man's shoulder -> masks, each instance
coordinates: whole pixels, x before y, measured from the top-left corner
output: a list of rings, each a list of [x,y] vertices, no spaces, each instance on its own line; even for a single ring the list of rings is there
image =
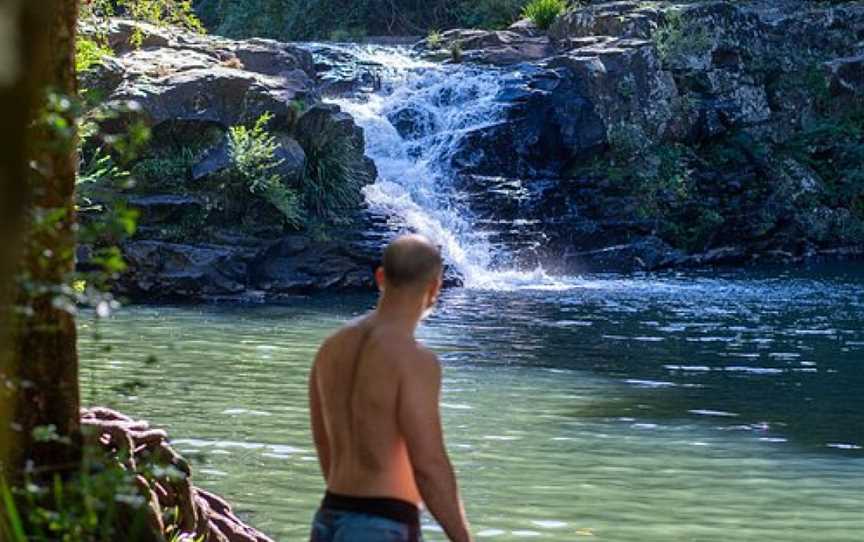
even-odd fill
[[[432,351],[419,343],[413,342],[412,344],[406,345],[404,353],[400,359],[401,365],[408,375],[433,376],[440,372],[440,363],[437,355]]]
[[[356,339],[356,337],[363,333],[363,318],[358,318],[343,325],[325,338],[319,350],[323,352],[338,349],[346,342]]]

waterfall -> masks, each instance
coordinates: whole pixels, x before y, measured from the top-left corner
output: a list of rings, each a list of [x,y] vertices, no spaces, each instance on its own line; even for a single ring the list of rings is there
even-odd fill
[[[462,276],[465,287],[483,289],[505,289],[555,285],[541,269],[526,272],[509,267],[506,249],[492,244],[487,235],[477,227],[462,194],[453,186],[458,174],[451,163],[454,156],[462,147],[467,134],[504,120],[505,106],[500,100],[502,73],[495,68],[434,63],[419,58],[406,48],[372,46],[339,46],[339,55],[352,56],[360,66],[374,66],[380,86],[377,90],[328,100],[341,106],[365,131],[367,155],[375,161],[379,171],[378,181],[364,189],[370,209],[385,215],[399,217],[408,227],[429,237],[441,247],[445,260]]]

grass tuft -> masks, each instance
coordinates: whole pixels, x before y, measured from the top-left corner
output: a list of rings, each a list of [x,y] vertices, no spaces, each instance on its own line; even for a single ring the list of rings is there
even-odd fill
[[[533,21],[538,28],[545,30],[549,28],[558,16],[566,10],[568,3],[564,0],[533,0],[524,7],[522,14],[525,17]]]

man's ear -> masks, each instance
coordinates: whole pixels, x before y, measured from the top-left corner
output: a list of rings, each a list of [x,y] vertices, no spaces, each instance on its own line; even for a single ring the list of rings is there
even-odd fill
[[[440,276],[433,280],[430,284],[429,288],[427,292],[430,300],[436,300],[440,293],[442,286],[443,280],[441,276]]]
[[[386,279],[383,267],[378,267],[375,272],[375,279],[379,290],[383,292],[385,289],[386,283]]]

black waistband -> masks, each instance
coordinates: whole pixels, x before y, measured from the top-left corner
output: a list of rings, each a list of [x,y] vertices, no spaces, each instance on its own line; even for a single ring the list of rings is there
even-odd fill
[[[326,509],[353,512],[379,516],[408,525],[419,530],[420,518],[420,512],[417,506],[409,502],[393,498],[371,497],[358,497],[335,494],[327,491],[322,502],[322,508]]]

